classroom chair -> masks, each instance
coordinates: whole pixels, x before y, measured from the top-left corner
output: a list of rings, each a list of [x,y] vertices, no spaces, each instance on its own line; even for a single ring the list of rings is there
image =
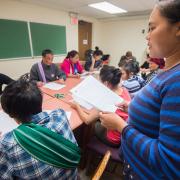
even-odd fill
[[[113,162],[114,162],[114,166],[110,172],[110,173],[114,173],[119,163],[123,164],[122,163],[122,161],[119,156],[119,148],[114,148],[107,145],[103,143],[99,140],[95,137],[97,136],[93,136],[90,140],[88,144],[87,143],[86,152],[87,161],[86,170],[86,174],[89,175],[90,173],[90,167],[92,164],[92,160],[93,160],[95,156],[100,156],[100,157],[104,156],[107,151],[109,151],[111,152],[111,156],[110,161]]]
[[[96,170],[94,176],[93,174],[92,180],[99,180],[101,177],[106,167],[111,155],[111,153],[108,149],[108,152],[107,150],[102,160],[98,166]]]

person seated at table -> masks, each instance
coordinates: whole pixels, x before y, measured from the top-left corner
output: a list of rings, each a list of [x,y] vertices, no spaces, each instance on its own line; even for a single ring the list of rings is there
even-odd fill
[[[118,64],[118,65],[121,70],[121,66],[122,68],[127,62],[128,61],[126,56],[125,55],[121,56],[121,57]]]
[[[28,82],[21,79],[13,82],[6,87],[2,95],[1,102],[2,109],[20,125],[17,128],[3,135],[0,140],[0,179],[77,179],[77,168],[80,158],[80,149],[78,147],[64,110],[60,109],[54,110],[49,114],[46,112],[42,112],[42,95],[40,90],[34,82]]]
[[[86,59],[85,65],[84,67],[86,71],[94,71],[99,69],[102,65],[102,60],[101,60],[103,53],[98,47],[95,47],[95,51],[94,51],[92,56],[91,57]]]
[[[129,92],[132,98],[133,97],[138,93],[138,92],[145,84],[145,82],[143,78],[138,74],[140,70],[139,65],[139,63],[131,61],[125,64],[125,65],[121,67],[122,75],[122,84]]]
[[[104,55],[103,55],[101,59],[102,59],[102,66],[107,65],[110,63],[110,55],[108,54]]]
[[[112,66],[110,66],[104,65],[100,71],[100,81],[106,86],[121,97],[127,102],[130,102],[131,100],[130,96],[127,90],[123,87],[119,86],[120,81],[122,73],[121,72],[119,69]],[[100,121],[97,121],[95,125],[95,134],[99,140],[108,145],[114,147],[118,147],[120,144],[120,133],[119,133],[116,131],[114,131],[108,130],[101,125]],[[71,102],[70,104],[78,113],[81,119],[87,124],[91,123],[93,121],[98,120],[99,116],[99,111],[95,109],[92,109],[88,114],[84,111],[83,110],[80,105],[74,102]],[[117,109],[116,112],[116,113],[126,121],[128,117],[128,113],[127,112],[123,112],[121,109]]]
[[[140,66],[141,70],[148,69],[149,69],[149,63],[150,57],[148,53],[146,55],[146,59],[142,65]]]
[[[7,85],[15,80],[12,79],[8,76],[4,74],[0,73],[0,95],[1,95],[3,91],[2,92],[2,88],[3,84]]]
[[[53,53],[50,49],[46,49],[42,51],[42,61],[37,63],[33,65],[30,71],[30,78],[32,81],[36,81],[38,86],[43,86],[43,84],[48,82],[55,81],[59,83],[64,83],[65,79],[66,81],[66,76],[63,71],[59,69],[57,65],[53,63],[53,57],[54,59]]]
[[[127,60],[127,62],[134,61],[135,63],[136,59],[134,56],[133,56],[131,51],[127,51],[125,55]]]
[[[148,53],[146,55],[146,59],[142,65],[140,66],[140,70],[142,78],[145,80],[146,80],[146,77],[150,70],[149,67],[149,63],[150,57]]]
[[[164,59],[160,58],[150,58],[149,62],[149,66],[150,72],[151,73],[147,74],[145,84],[147,84],[155,77],[160,73],[162,72],[165,65],[165,63]]]
[[[73,50],[69,52],[68,53],[62,64],[60,66],[61,69],[63,70],[67,77],[78,78],[79,78],[81,73],[83,72],[83,68],[81,64],[80,63],[79,59],[79,55],[77,51]]]

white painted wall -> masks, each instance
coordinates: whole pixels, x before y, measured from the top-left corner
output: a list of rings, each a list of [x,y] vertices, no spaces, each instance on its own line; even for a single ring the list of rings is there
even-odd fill
[[[49,24],[61,25],[65,25],[66,27],[67,51],[71,50],[73,49],[78,50],[78,25],[72,25],[70,24],[70,20],[68,12],[59,11],[57,10],[30,4],[26,3],[19,2],[14,0],[0,0],[0,18],[5,19],[20,20],[37,22]],[[36,59],[28,58],[30,59],[26,59],[10,60],[0,61],[0,73],[3,73],[8,75],[12,77],[13,78],[17,78],[21,75],[29,71],[32,65],[36,62],[42,59],[40,58],[34,58]],[[84,17],[80,17],[80,19],[94,23],[93,24],[93,46],[97,44],[99,44],[98,36],[99,28],[99,23],[96,19]],[[60,56],[61,57],[56,57],[54,58],[54,62],[58,62],[62,61],[64,57]]]
[[[116,66],[120,58],[127,50],[131,50],[140,62],[143,58],[143,54],[146,48],[145,34],[142,34],[142,29],[147,29],[148,17],[122,18],[118,20],[108,21],[99,21],[93,18],[80,16],[79,19],[94,23],[93,24],[92,47],[98,46],[106,53],[111,54],[112,58],[111,64]],[[67,47],[67,51],[74,49],[78,51],[78,25],[70,25],[70,20],[68,12],[59,11],[54,9],[43,7],[14,0],[0,0],[0,18],[7,19],[20,20],[37,22],[51,24],[62,25],[66,25]],[[36,58],[34,59],[30,58],[28,59],[24,59],[0,61],[0,72],[8,75],[13,78],[17,78],[21,75],[29,71],[32,65],[38,61],[42,58]],[[59,57],[55,57],[53,62],[58,62],[62,61],[64,57],[63,56]]]
[[[133,52],[133,54],[137,59],[140,63],[143,60],[145,51],[147,46],[147,43],[145,37],[146,37],[148,21],[148,17],[138,17],[134,18],[130,17],[132,18],[122,18],[118,20],[114,21],[103,22],[101,27],[102,29],[101,33],[102,39],[101,46],[105,53],[108,53],[112,55],[111,64],[117,66],[118,63],[121,56],[123,55],[129,50]],[[143,35],[142,33],[142,29],[145,29],[146,31]]]

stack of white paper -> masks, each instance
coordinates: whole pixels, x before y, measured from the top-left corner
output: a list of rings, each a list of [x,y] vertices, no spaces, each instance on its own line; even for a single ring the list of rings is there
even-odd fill
[[[9,115],[8,116],[5,112],[1,111],[0,112],[0,131],[3,135],[4,134],[16,128],[18,125],[13,118],[10,118]]]
[[[85,107],[87,104],[92,106],[96,108],[101,111],[115,112],[117,108],[116,105],[117,104],[122,102],[123,100],[122,98],[105,86],[100,82],[92,76],[88,76],[87,78],[82,81],[82,82],[72,89],[71,90],[72,96],[76,98],[74,100],[82,106],[86,108],[88,107]],[[87,103],[85,106],[84,103]],[[77,99],[78,97],[78,101]]]
[[[45,84],[43,87],[53,90],[59,90],[65,87],[65,85],[63,84],[61,84],[53,82],[48,82],[50,83]]]

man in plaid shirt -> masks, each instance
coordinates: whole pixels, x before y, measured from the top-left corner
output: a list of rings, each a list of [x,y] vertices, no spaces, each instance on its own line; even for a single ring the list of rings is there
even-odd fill
[[[40,91],[35,85],[31,83],[26,83],[18,81],[11,83],[11,85],[7,86],[1,98],[1,103],[3,110],[16,120],[20,125],[22,119],[26,120],[30,118],[32,122],[39,125],[47,128],[61,135],[65,138],[76,144],[76,141],[72,132],[65,113],[64,110],[60,109],[52,111],[49,115],[45,112],[41,112],[42,108],[42,96]],[[39,179],[61,179],[63,180],[68,179],[72,180],[77,179],[77,169],[75,168],[71,169],[59,168],[52,166],[36,159],[27,152],[18,144],[13,135],[13,131],[12,131],[1,137],[0,142],[0,179],[26,179],[30,180]]]

